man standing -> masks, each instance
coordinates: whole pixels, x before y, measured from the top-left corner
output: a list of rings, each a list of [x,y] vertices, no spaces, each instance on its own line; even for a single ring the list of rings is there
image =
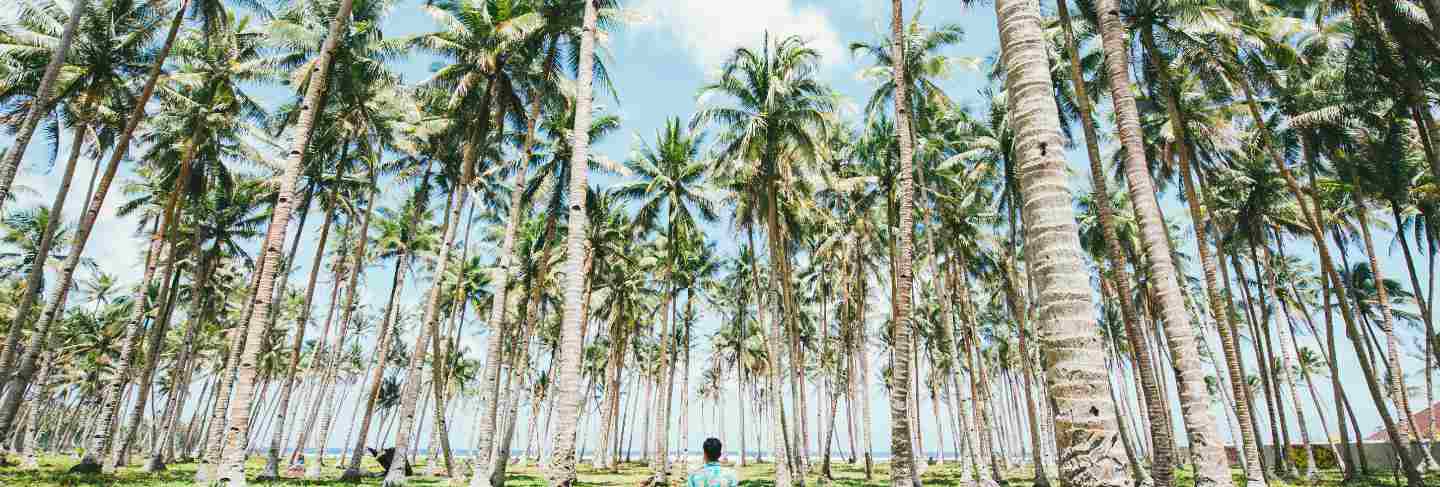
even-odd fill
[[[705,460],[704,466],[690,475],[687,482],[686,487],[737,487],[737,478],[733,470],[723,467],[719,462],[722,451],[722,443],[717,438],[708,438],[703,445],[703,452]]]

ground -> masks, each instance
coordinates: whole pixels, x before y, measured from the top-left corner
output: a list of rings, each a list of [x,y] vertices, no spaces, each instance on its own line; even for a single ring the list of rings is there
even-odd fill
[[[48,456],[43,458],[40,470],[23,470],[15,466],[0,467],[0,487],[70,487],[93,486],[120,487],[168,487],[191,486],[195,468],[194,464],[173,465],[165,472],[153,475],[141,472],[138,465],[120,470],[116,475],[72,475],[65,472],[76,461],[70,456]],[[623,464],[617,473],[598,472],[583,464],[579,469],[580,485],[594,487],[639,486],[649,470],[642,464]],[[865,481],[862,468],[839,462],[832,467],[836,487],[883,487],[889,485],[888,469],[885,464],[878,465],[873,480]],[[749,465],[740,470],[741,487],[772,487],[773,464]],[[537,467],[526,465],[512,468],[507,487],[545,487],[544,479]],[[316,481],[297,479],[287,479],[275,482],[252,481],[252,485],[263,485],[269,487],[302,486],[350,486],[337,480],[340,471],[326,467],[327,479]],[[958,478],[958,471],[952,463],[930,467],[922,478],[924,485],[953,486]],[[1325,472],[1316,483],[1271,483],[1272,487],[1297,486],[1331,487],[1341,485],[1338,472]],[[1404,485],[1393,475],[1387,473],[1371,477],[1352,485],[1383,486]],[[445,478],[417,476],[409,482],[416,487],[446,487]],[[1029,472],[1015,471],[1007,475],[1008,487],[1030,487]],[[359,486],[378,486],[380,467],[367,457],[364,466],[377,475],[364,479]],[[263,459],[253,457],[247,466],[252,480],[263,466]],[[1178,473],[1177,486],[1192,485],[1186,472]],[[1432,474],[1427,485],[1440,485],[1440,477]],[[806,484],[818,485],[812,476]],[[423,472],[423,468],[416,467],[417,473]]]

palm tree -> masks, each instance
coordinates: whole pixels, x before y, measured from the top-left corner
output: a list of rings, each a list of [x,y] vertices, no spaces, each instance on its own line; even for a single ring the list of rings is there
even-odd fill
[[[92,231],[105,195],[113,179],[119,160],[115,154],[123,151],[138,121],[134,118],[143,118],[143,106],[153,92],[155,82],[159,75],[159,65],[152,65],[150,76],[133,109],[141,113],[132,115],[122,133],[98,187],[82,218],[66,263],[62,266],[56,288],[27,345],[27,353],[9,379],[5,397],[0,400],[0,434],[7,434],[14,421],[20,398],[36,370],[35,362],[50,341],[49,332],[61,311],[74,281],[74,272],[82,259],[84,247]],[[106,14],[93,19],[86,30],[87,41],[96,43],[98,49],[123,48],[131,37],[144,38],[153,33],[156,25],[150,21],[155,12],[148,5],[122,0],[115,0],[107,5]],[[81,470],[96,470],[99,466],[95,452],[107,449],[110,437],[108,424],[103,428],[96,428],[95,447],[88,451]],[[106,70],[94,70],[102,75],[96,78],[80,77],[79,81],[97,81],[95,88],[125,87],[124,74]],[[160,58],[167,54],[173,41],[173,32],[161,50]],[[132,48],[114,54],[136,54],[144,50]],[[102,401],[102,408],[111,405],[118,407],[118,401]],[[132,328],[131,336],[138,335],[138,325]],[[13,353],[14,346],[7,346],[6,353]],[[101,415],[102,421],[108,421],[111,415]],[[144,302],[134,308],[143,312]],[[127,352],[121,362],[127,362],[129,357]]]
[[[892,430],[891,487],[902,487],[908,484],[916,487],[920,485],[911,439],[910,400],[912,368],[912,336],[914,325],[910,316],[914,274],[913,263],[914,205],[913,156],[914,150],[909,91],[910,85],[906,76],[905,33],[903,29],[903,1],[892,0],[891,38],[895,117],[895,133],[898,140],[899,161],[898,176],[899,223],[898,250],[894,264],[896,271],[892,341],[895,345],[891,361],[891,385],[890,403]]]
[[[718,142],[720,161],[736,165],[737,182],[749,207],[749,218],[764,217],[771,267],[771,289],[780,292],[780,298],[768,302],[779,305],[780,310],[770,324],[770,357],[777,362],[781,359],[780,349],[786,329],[794,326],[794,309],[790,281],[782,270],[788,267],[784,250],[789,237],[781,225],[781,199],[782,185],[795,180],[785,176],[800,173],[802,163],[814,153],[820,139],[818,133],[832,105],[827,92],[813,77],[819,54],[797,36],[771,41],[767,35],[759,52],[746,48],[738,48],[722,67],[719,79],[701,89],[701,97],[723,96],[733,105],[703,105],[690,121],[693,128],[715,123],[723,126]],[[777,485],[788,485],[798,476],[799,460],[791,443],[778,376],[767,378],[772,402],[769,409],[773,423],[772,434],[777,450]],[[784,368],[777,365],[770,368],[771,374],[779,374]],[[756,161],[759,167],[744,167],[745,161]]]
[[[1139,115],[1129,80],[1129,59],[1126,49],[1127,37],[1116,0],[1099,0],[1096,6],[1105,52],[1105,65],[1125,158],[1125,177],[1140,227],[1144,253],[1148,263],[1148,278],[1159,301],[1159,313],[1165,321],[1164,330],[1173,360],[1184,422],[1196,461],[1197,482],[1207,485],[1227,486],[1232,484],[1224,451],[1213,416],[1208,407],[1212,400],[1204,386],[1204,372],[1201,367],[1198,344],[1184,300],[1150,173],[1139,122]],[[1156,463],[1152,473],[1158,486],[1171,485],[1172,468],[1168,440],[1157,438]],[[1156,431],[1168,435],[1168,431]]]
[[[112,15],[96,15],[88,19],[79,33],[76,54],[63,63],[68,74],[57,87],[60,91],[54,103],[62,105],[73,135],[69,154],[49,213],[56,215],[62,214],[76,163],[84,147],[92,142],[98,147],[113,134],[106,134],[114,123],[115,112],[122,110],[127,99],[133,96],[128,81],[145,67],[136,62],[148,54],[149,46],[127,42],[133,35],[143,39],[155,31],[142,16],[154,14],[146,8],[121,3],[105,5],[107,9],[116,8],[139,15],[134,19],[106,28],[106,22],[125,18]],[[51,2],[39,6],[31,5],[36,10],[0,32],[0,41],[9,49],[21,52],[49,52],[47,43],[54,41],[51,30],[63,22],[64,13],[58,4]],[[32,272],[26,278],[27,293],[22,294],[12,323],[28,323],[35,302],[42,290],[38,288],[42,276]],[[21,326],[12,326],[7,334],[4,351],[0,356],[0,370],[12,370]],[[10,98],[9,104],[25,105],[18,92],[31,85],[21,76],[0,95],[0,99]],[[20,66],[37,68],[43,57],[16,56]],[[53,242],[41,241],[40,253],[47,253]],[[47,131],[60,130],[56,119]]]
[[[279,194],[263,246],[264,251],[257,274],[256,305],[257,309],[268,309],[273,299],[276,276],[294,202],[295,191],[309,146],[311,130],[319,113],[324,110],[320,100],[332,66],[329,59],[346,30],[353,4],[353,0],[341,0],[313,69],[300,117],[300,121],[290,148],[279,187]],[[243,467],[246,454],[251,410],[247,407],[236,407],[230,414],[229,422],[232,426],[225,434],[223,455],[214,478],[233,487],[243,487],[246,483]],[[248,404],[254,393],[256,378],[255,366],[264,334],[265,313],[256,313],[248,319],[245,344],[233,395],[239,404]]]
[[[59,73],[72,46],[78,26],[89,4],[89,0],[77,0],[71,7],[68,17],[60,33],[58,40],[54,40],[53,28],[49,29],[47,37],[55,42],[50,48],[51,53],[38,86],[35,91],[19,131],[16,135],[13,145],[5,152],[3,161],[0,161],[0,210],[11,198],[12,184],[29,142],[41,120],[50,109],[52,95]],[[59,11],[59,5],[51,3],[42,9]],[[8,369],[9,364],[5,363],[3,368]],[[27,7],[34,7],[27,2]]]
[[[564,315],[556,358],[562,362],[556,376],[556,414],[560,421],[554,432],[552,462],[545,474],[550,486],[570,486],[576,482],[576,457],[575,444],[578,425],[580,396],[579,381],[583,337],[581,333],[583,296],[586,278],[583,272],[584,240],[586,233],[585,193],[588,188],[589,152],[595,48],[599,0],[581,0],[583,4],[583,20],[578,52],[578,75],[575,102],[572,150],[570,162],[568,235],[566,241],[566,253],[564,295]]]
[[[1084,393],[1105,388],[1104,355],[1087,292],[1079,288],[1088,280],[1082,273],[1079,244],[1064,175],[1063,144],[1059,130],[1059,115],[1054,101],[1038,4],[1023,0],[996,0],[995,5],[1015,137],[1016,172],[1020,182],[1027,254],[1046,265],[1036,270],[1036,301],[1039,307],[1037,328],[1043,347],[1050,351],[1046,369],[1055,421],[1060,478],[1068,478],[1074,485],[1115,486],[1126,485],[1124,460],[1118,444],[1116,420],[1102,395]]]

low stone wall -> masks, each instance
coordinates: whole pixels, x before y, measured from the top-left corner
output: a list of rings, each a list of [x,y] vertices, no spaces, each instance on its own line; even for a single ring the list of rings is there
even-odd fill
[[[1389,442],[1367,442],[1359,445],[1351,445],[1352,449],[1359,447],[1358,452],[1365,456],[1365,460],[1371,469],[1380,470],[1397,470],[1399,465],[1397,456]],[[1323,443],[1314,445],[1317,457],[1330,457],[1328,444]],[[1440,443],[1434,442],[1428,442],[1423,445],[1430,450],[1432,455],[1440,459]],[[1275,450],[1267,446],[1262,450],[1267,462],[1273,463]],[[1304,458],[1303,447],[1292,445],[1292,449],[1299,453],[1299,458]],[[1412,448],[1420,448],[1421,444],[1412,444]],[[1322,469],[1326,466],[1322,459],[1321,464]],[[1292,452],[1292,458],[1297,457]]]
[[[1372,470],[1398,470],[1398,458],[1389,442],[1367,442],[1359,445],[1359,452],[1365,455],[1365,460]],[[1328,443],[1319,443],[1314,445],[1317,462],[1320,468],[1334,468],[1333,456],[1330,451]],[[1227,455],[1233,467],[1240,468],[1240,452],[1234,447],[1230,445],[1227,449]],[[1189,447],[1175,447],[1175,457],[1178,462],[1188,462],[1189,454]],[[1275,449],[1266,444],[1260,451],[1267,464],[1273,464]],[[1305,456],[1303,447],[1292,443],[1291,450],[1291,458],[1295,458],[1302,463]],[[1424,445],[1429,448],[1433,456],[1440,462],[1440,442],[1428,442]],[[1357,448],[1352,443],[1351,448]]]

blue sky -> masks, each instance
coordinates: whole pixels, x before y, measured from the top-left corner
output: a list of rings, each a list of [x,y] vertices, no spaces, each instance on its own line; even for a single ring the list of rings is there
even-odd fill
[[[596,102],[620,116],[623,129],[594,148],[614,160],[624,160],[639,136],[650,140],[667,117],[689,118],[697,106],[696,93],[735,46],[757,46],[764,35],[800,34],[822,53],[820,77],[848,98],[853,116],[869,95],[872,85],[856,76],[866,61],[852,58],[845,47],[852,41],[875,41],[888,26],[889,3],[875,0],[804,1],[800,0],[629,0],[626,5],[636,22],[610,35],[604,48],[619,100],[601,96]],[[135,222],[113,216],[113,207],[122,197],[112,190],[105,215],[86,251],[102,269],[132,283],[137,277],[145,245],[135,234]],[[996,53],[997,41],[994,15],[987,3],[977,8],[961,8],[957,2],[927,2],[921,21],[927,24],[956,23],[964,28],[967,39],[947,52],[950,56],[989,59]],[[20,206],[50,201],[60,173],[45,162],[43,139],[32,144],[17,182],[37,192],[22,196]],[[431,31],[433,24],[416,0],[399,0],[383,26],[388,36],[401,36]],[[977,93],[986,84],[982,71],[956,68],[954,76],[942,84],[953,98],[977,108],[983,99]],[[1361,385],[1359,373],[1342,360],[1342,373],[1351,393],[1351,400],[1367,432],[1379,424],[1373,406]],[[882,387],[873,381],[871,391],[876,451],[888,450],[889,421]],[[388,269],[373,268],[367,273],[364,301],[382,306],[390,277]],[[700,428],[711,416],[698,400],[676,400],[691,413],[691,446],[695,448],[708,432]],[[314,247],[309,240],[318,230],[319,218],[311,218],[291,285],[300,285]],[[425,78],[433,58],[417,54],[403,61],[400,68],[408,83]],[[464,407],[452,428],[455,445],[468,445],[473,415]],[[1082,153],[1071,152],[1076,191],[1088,190],[1088,172]],[[1182,245],[1194,255],[1185,210],[1171,197],[1166,198],[1167,215],[1187,223]],[[733,252],[735,245],[723,224],[708,229],[721,254]],[[418,303],[426,281],[411,281],[401,299],[409,306]],[[709,349],[702,338],[693,356],[692,389]],[[725,434],[735,430],[737,404],[731,399],[720,405],[725,412]],[[1382,261],[1390,277],[1403,278],[1398,249]],[[932,449],[935,427],[927,405],[922,421],[928,447]],[[695,336],[706,336],[716,328],[717,317],[707,312]],[[286,91],[274,88],[260,91],[265,101],[277,104],[285,101]],[[72,191],[66,215],[78,215],[84,191]],[[77,186],[83,185],[95,162],[85,158],[77,171]],[[1313,438],[1323,435],[1307,397],[1305,401]],[[1393,250],[1388,232],[1375,236],[1380,247]],[[315,313],[322,314],[326,292],[318,291]],[[332,435],[330,446],[340,447],[343,425]],[[526,421],[517,432],[516,447],[523,447]],[[472,350],[480,350],[481,336],[466,339]],[[340,425],[347,424],[350,408],[341,408]],[[1342,340],[1341,357],[1353,357]],[[0,21],[14,13],[0,7]],[[0,135],[0,146],[8,146],[12,138]],[[1302,336],[1301,345],[1313,344],[1312,338]],[[1409,359],[1406,366],[1416,369],[1419,362]],[[481,248],[482,254],[493,255],[494,249]],[[1309,244],[1294,241],[1292,250]],[[1326,415],[1333,420],[1335,411],[1327,408]],[[913,12],[917,4],[909,2],[906,8]],[[586,427],[595,429],[593,416]],[[322,274],[322,286],[331,278]],[[614,180],[598,179],[602,185]],[[1104,151],[1111,152],[1108,139]]]

